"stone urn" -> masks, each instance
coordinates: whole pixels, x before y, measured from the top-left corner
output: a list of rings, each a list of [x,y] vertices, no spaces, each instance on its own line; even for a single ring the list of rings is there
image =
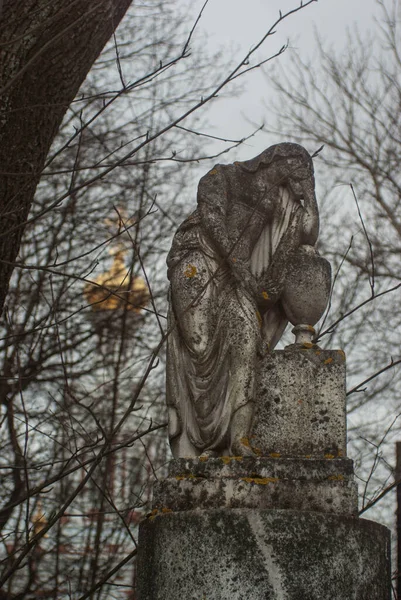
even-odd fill
[[[301,245],[292,258],[290,268],[285,283],[282,299],[282,304],[288,320],[295,326],[296,332],[301,330],[314,332],[313,327],[323,315],[330,297],[331,281],[331,270],[330,263],[318,254],[314,247],[309,245]],[[296,341],[301,343],[304,339]]]

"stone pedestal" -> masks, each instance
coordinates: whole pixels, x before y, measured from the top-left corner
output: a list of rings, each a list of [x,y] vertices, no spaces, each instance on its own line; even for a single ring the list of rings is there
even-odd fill
[[[250,441],[260,455],[301,456],[321,458],[330,458],[346,456],[345,363],[344,351],[332,350],[323,350],[310,344],[300,347],[294,346],[267,354],[261,361],[259,368],[257,399],[253,432]]]
[[[254,450],[256,458],[223,456],[218,458],[180,459],[171,462],[168,477],[154,486],[153,510],[140,527],[138,561],[138,600],[390,600],[390,533],[385,527],[357,517],[357,489],[354,481],[352,461],[346,457],[345,384],[344,354],[338,351],[323,351],[311,345],[295,346],[268,355],[261,361],[254,429],[247,442]]]
[[[328,460],[323,459],[285,458],[275,458],[223,457],[204,460],[180,459],[170,462],[168,478],[155,484],[153,503],[155,514],[170,511],[201,510],[225,508],[288,509],[303,511],[316,511],[326,513],[356,515],[358,510],[357,486],[354,481],[352,461],[347,458]]]
[[[216,509],[166,513],[142,523],[139,541],[138,582],[138,600],[390,600],[389,575],[389,531],[376,523],[348,516],[290,510]]]

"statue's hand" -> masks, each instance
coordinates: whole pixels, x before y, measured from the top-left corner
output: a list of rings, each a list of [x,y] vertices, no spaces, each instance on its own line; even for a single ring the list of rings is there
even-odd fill
[[[309,179],[301,182],[301,186],[303,190],[304,206],[303,216],[301,225],[302,229],[302,244],[307,245],[314,246],[317,240],[319,231],[319,217],[314,188],[314,181]]]

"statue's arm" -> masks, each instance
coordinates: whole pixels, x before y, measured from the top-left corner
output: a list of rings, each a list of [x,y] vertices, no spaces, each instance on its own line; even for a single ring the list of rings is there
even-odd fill
[[[317,242],[319,230],[319,216],[315,193],[315,184],[313,170],[313,166],[310,161],[303,161],[301,165],[294,167],[294,164],[287,164],[287,170],[284,179],[297,200],[303,199],[303,213],[301,221],[301,228],[302,234],[300,244],[314,246]]]
[[[232,243],[229,238],[227,227],[227,208],[229,200],[229,196],[228,183],[225,174],[226,167],[217,164],[208,174],[201,178],[198,188],[197,202],[203,231],[212,242],[221,258],[225,259],[229,257],[232,251]]]
[[[301,244],[303,233],[303,224],[304,210],[300,207],[294,215],[291,223],[282,237],[275,251],[268,268],[264,270],[259,279],[258,283],[262,290],[262,294],[258,296],[260,306],[265,309],[269,308],[279,300],[283,291],[287,274],[291,264],[291,260],[294,253]]]
[[[314,246],[317,242],[319,231],[319,219],[318,208],[316,200],[314,185],[314,178],[310,177],[300,182],[303,194],[304,203],[302,221],[302,231],[301,244]]]
[[[266,292],[261,294],[263,299],[259,301],[262,307],[266,309],[280,298],[283,291],[287,275],[292,266],[293,258],[299,247],[305,245],[310,246],[314,246],[317,242],[319,230],[319,216],[314,187],[314,182],[313,175],[302,180],[298,183],[300,191],[298,196],[303,197],[303,206],[300,205],[295,213],[287,230],[283,235],[275,251],[271,261],[268,267],[262,274],[258,283],[263,287]]]
[[[295,169],[293,164],[286,165],[286,183],[291,193],[298,202],[298,206],[297,211],[288,230],[284,235],[275,253],[276,257],[282,257],[286,261],[292,251],[299,246],[303,245],[314,246],[317,242],[319,231],[319,215],[315,192],[315,185],[312,162],[304,160],[302,164]]]

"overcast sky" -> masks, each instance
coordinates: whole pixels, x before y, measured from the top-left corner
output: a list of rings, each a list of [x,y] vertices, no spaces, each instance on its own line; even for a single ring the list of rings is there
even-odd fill
[[[263,57],[272,54],[288,41],[291,48],[279,59],[284,65],[291,52],[297,52],[304,58],[315,58],[315,29],[326,43],[331,44],[339,51],[345,45],[347,28],[353,31],[357,25],[361,33],[374,27],[374,17],[379,17],[380,13],[376,0],[319,0],[284,21],[278,26],[276,34],[263,46]],[[200,31],[207,32],[209,49],[214,51],[223,45],[231,50],[236,58],[240,59],[263,35],[276,20],[280,9],[283,13],[300,5],[296,0],[210,0],[199,24]],[[259,70],[254,72],[242,81],[247,90],[238,98],[220,100],[212,107],[208,108],[212,129],[211,133],[227,137],[242,137],[250,132],[251,127],[242,115],[246,115],[259,123],[266,121],[266,109],[262,101],[268,102],[272,92],[267,80]],[[241,149],[235,151],[234,159],[247,158],[260,152],[266,145],[266,135],[260,135]],[[190,8],[195,16],[205,0],[191,0]]]

